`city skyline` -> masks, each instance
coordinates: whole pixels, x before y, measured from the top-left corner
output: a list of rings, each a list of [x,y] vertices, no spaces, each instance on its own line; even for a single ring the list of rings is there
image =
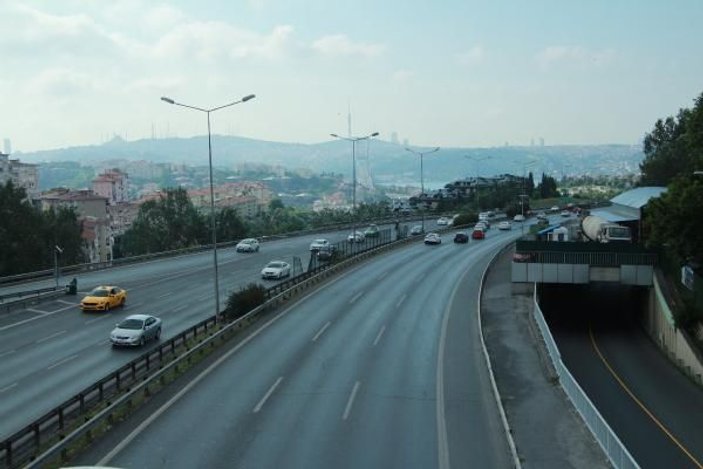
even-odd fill
[[[703,4],[692,0],[678,1],[675,8],[654,0],[632,3],[595,1],[576,5],[554,0],[534,2],[503,1],[487,4],[475,1],[419,2],[343,2],[267,0],[151,3],[141,0],[119,0],[106,5],[83,0],[52,3],[8,0],[0,5],[4,26],[0,36],[0,53],[2,57],[0,138],[10,140],[12,150],[25,152],[102,143],[117,135],[129,140],[157,137],[187,137],[207,134],[205,116],[168,106],[159,99],[162,95],[196,107],[215,107],[254,93],[256,99],[212,115],[212,133],[283,142],[315,143],[330,140],[329,133],[347,134],[350,110],[354,135],[378,131],[382,140],[398,139],[417,146],[486,147],[510,145],[639,143],[658,119],[677,114],[680,108],[690,107],[702,89],[703,64],[695,46],[703,41],[697,20],[703,16]]]

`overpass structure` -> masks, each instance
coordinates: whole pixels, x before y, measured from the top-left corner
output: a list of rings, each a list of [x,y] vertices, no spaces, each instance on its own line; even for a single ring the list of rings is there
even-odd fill
[[[652,286],[654,268],[657,258],[656,253],[634,244],[624,243],[557,242],[517,240],[511,268],[511,282],[525,282],[571,284],[587,284],[593,282],[617,282],[625,285]]]

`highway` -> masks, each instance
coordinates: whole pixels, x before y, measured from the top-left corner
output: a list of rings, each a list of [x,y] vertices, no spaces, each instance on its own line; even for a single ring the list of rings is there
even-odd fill
[[[508,467],[512,464],[481,350],[476,315],[478,288],[482,272],[494,252],[518,233],[503,233],[492,229],[486,240],[456,246],[447,234],[442,245],[429,247],[419,242],[374,258],[346,272],[283,310],[178,393],[164,397],[112,432],[74,464],[94,464],[123,467],[255,467],[259,468],[360,467],[446,468],[453,467]]]
[[[703,468],[703,437],[700,430],[703,413],[703,391],[673,366],[647,335],[639,324],[641,311],[647,301],[644,289],[605,285],[593,285],[589,287],[542,287],[540,302],[565,363],[585,391],[640,465],[645,467]]]
[[[116,323],[129,314],[151,313],[162,318],[164,322],[162,338],[167,339],[215,313],[211,251],[197,253],[77,275],[79,295],[63,297],[0,315],[0,440],[5,438],[143,352],[139,349],[113,349],[108,342],[109,333]],[[275,282],[260,280],[259,270],[270,260],[281,259],[293,263],[293,257],[298,255],[305,269],[309,258],[309,245],[313,238],[326,237],[333,242],[345,239],[347,232],[336,232],[284,239],[263,243],[259,253],[236,253],[233,248],[218,250],[221,305],[223,309],[228,294],[253,281],[272,286]],[[128,290],[127,306],[109,311],[82,313],[77,305],[85,292],[100,284],[115,284]],[[23,285],[25,289],[39,288],[54,282],[50,279]]]

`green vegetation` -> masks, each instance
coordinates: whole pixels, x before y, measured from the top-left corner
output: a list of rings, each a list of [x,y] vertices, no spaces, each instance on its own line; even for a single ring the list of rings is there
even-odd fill
[[[229,322],[243,316],[266,301],[266,288],[259,284],[251,283],[232,294],[227,298],[226,308],[223,313]]]
[[[59,254],[58,260],[60,265],[71,265],[85,261],[82,251],[81,227],[76,212],[72,209],[66,208],[52,209],[44,211],[32,205],[27,198],[25,190],[14,185],[11,180],[4,185],[0,185],[0,245],[0,276],[4,276],[53,268],[55,246],[59,246],[63,252]]]
[[[659,249],[663,257],[671,259],[680,266],[687,264],[699,272],[692,292],[681,287],[678,279],[671,281],[677,286],[684,306],[675,311],[678,326],[690,326],[703,319],[703,285],[701,281],[700,271],[703,260],[703,216],[700,208],[703,197],[703,145],[703,93],[695,101],[694,109],[681,109],[677,116],[656,121],[653,131],[646,135],[644,142],[645,159],[640,166],[642,173],[641,185],[667,185],[667,192],[657,199],[651,201],[644,216],[645,239],[648,247]],[[694,306],[695,296],[700,300]]]

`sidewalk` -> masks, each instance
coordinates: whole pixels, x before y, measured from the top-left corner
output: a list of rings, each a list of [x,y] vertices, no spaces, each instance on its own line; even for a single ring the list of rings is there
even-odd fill
[[[539,338],[539,332],[530,319],[532,307],[532,284],[511,284],[510,279],[510,265],[513,251],[509,250],[497,260],[487,275],[481,300],[481,313],[483,332],[498,387],[522,466],[526,468],[604,468],[611,467],[606,457],[558,384],[547,354]]]

